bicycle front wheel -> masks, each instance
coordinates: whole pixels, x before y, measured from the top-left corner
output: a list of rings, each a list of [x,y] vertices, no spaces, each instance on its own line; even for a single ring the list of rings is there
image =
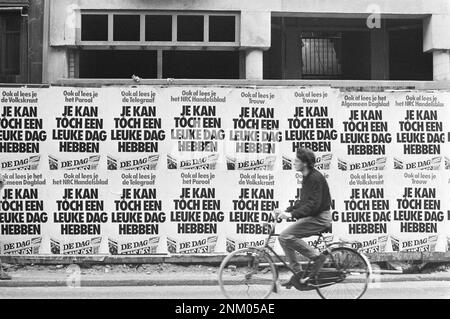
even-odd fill
[[[314,280],[314,284],[319,295],[324,299],[359,299],[366,291],[369,283],[371,272],[371,268],[370,264],[365,257],[355,250],[344,247],[339,247],[331,250],[331,254],[327,254],[327,258]]]
[[[277,271],[270,255],[263,248],[245,248],[233,252],[224,259],[219,270],[219,285],[225,297],[231,299],[263,299],[268,298],[275,288],[277,277]]]

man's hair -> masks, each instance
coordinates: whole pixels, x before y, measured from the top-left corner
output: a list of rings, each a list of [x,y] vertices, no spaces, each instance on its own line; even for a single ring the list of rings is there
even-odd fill
[[[297,158],[301,161],[306,164],[306,165],[309,169],[313,169],[315,165],[316,161],[316,158],[314,154],[311,150],[302,148],[299,148],[297,151]]]

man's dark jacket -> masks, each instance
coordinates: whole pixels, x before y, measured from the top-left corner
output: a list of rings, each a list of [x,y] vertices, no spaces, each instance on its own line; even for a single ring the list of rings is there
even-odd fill
[[[301,193],[300,199],[296,201],[294,205],[286,209],[287,212],[291,212],[293,217],[297,219],[310,216],[316,216],[325,211],[330,210],[331,199],[328,185],[326,179],[320,172],[315,169],[312,169],[307,176],[303,177]]]

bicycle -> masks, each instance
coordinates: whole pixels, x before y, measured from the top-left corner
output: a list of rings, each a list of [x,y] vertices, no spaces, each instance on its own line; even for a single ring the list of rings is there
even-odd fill
[[[297,273],[278,255],[270,245],[270,239],[274,236],[278,236],[275,232],[275,226],[279,222],[277,216],[272,215],[273,223],[264,225],[268,228],[269,234],[265,241],[264,245],[257,247],[249,247],[237,250],[229,254],[222,262],[219,269],[219,284],[222,292],[228,299],[237,299],[241,296],[246,299],[255,298],[267,299],[272,293],[277,293],[279,288],[277,284],[279,275],[278,268],[272,256],[279,260],[296,278],[294,286],[297,290],[316,290],[322,299],[360,299],[366,292],[372,271],[370,263],[363,253],[346,246],[346,243],[340,242],[327,243],[324,239],[324,235],[329,229],[316,234],[319,238],[313,246],[316,250],[321,242],[325,245],[323,253],[327,258],[315,275],[311,275],[312,264],[310,260],[304,271]]]

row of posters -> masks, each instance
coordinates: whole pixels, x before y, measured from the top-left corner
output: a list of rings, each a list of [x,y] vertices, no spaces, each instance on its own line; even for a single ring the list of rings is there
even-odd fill
[[[6,181],[6,187],[0,195],[0,254],[145,255],[172,253],[223,253],[251,245],[261,245],[269,230],[265,225],[272,222],[271,210],[288,207],[300,194],[302,175],[293,170],[292,162],[299,147],[309,148],[317,154],[317,167],[328,180],[333,200],[332,211],[333,231],[325,236],[328,241],[346,241],[370,253],[404,251],[448,251],[450,238],[450,92],[345,92],[325,87],[287,88],[147,87],[77,88],[54,87],[45,89],[0,88],[0,174]],[[290,220],[277,225],[277,234],[294,221]],[[281,251],[274,237],[272,244]]]

